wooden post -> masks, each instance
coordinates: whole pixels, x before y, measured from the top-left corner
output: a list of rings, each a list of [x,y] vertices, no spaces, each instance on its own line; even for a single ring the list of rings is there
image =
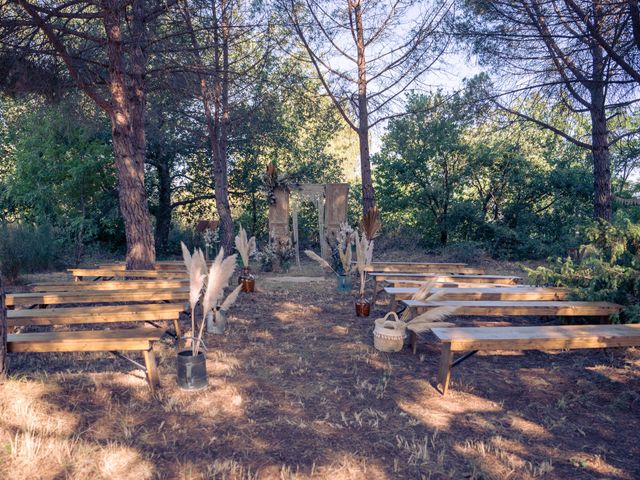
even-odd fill
[[[321,240],[325,245],[326,251],[330,252],[329,246],[334,243],[341,224],[347,221],[347,207],[349,184],[325,184],[325,198],[324,227],[325,235]]]
[[[451,373],[451,365],[453,358],[453,353],[451,350],[451,343],[443,343],[442,348],[441,358],[437,382],[442,392],[442,396],[446,395],[449,386]]]
[[[6,362],[7,344],[7,326],[6,317],[5,298],[5,294],[3,286],[1,276],[0,278],[0,381],[3,380],[6,373],[6,368],[7,366]]]

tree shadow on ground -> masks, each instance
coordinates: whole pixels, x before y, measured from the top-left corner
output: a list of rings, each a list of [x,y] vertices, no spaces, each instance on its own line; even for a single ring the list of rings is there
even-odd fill
[[[252,295],[243,295],[232,313],[227,334],[207,337],[209,388],[202,392],[182,392],[175,386],[175,351],[165,343],[157,349],[163,387],[156,398],[151,398],[142,379],[110,372],[118,369],[131,370],[127,362],[118,361],[109,368],[87,365],[86,374],[77,370],[92,362],[77,363],[73,356],[55,355],[55,360],[25,367],[30,379],[15,381],[13,398],[26,385],[23,395],[33,407],[69,421],[66,428],[44,428],[0,416],[0,431],[9,438],[29,434],[61,446],[63,454],[38,461],[51,472],[42,478],[292,478],[516,478],[638,478],[638,397],[639,377],[628,366],[639,363],[637,350],[611,354],[600,351],[478,355],[454,369],[452,391],[444,398],[433,388],[440,350],[434,342],[425,342],[416,357],[406,350],[397,354],[383,354],[372,349],[372,320],[382,313],[382,306],[369,318],[354,317],[352,298],[335,293],[333,282],[278,286]],[[7,456],[4,465],[22,469],[17,457]],[[33,375],[37,367],[50,373],[39,378]]]

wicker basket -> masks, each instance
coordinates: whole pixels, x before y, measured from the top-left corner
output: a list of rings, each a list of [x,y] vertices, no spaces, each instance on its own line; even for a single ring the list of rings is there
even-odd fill
[[[402,350],[406,333],[406,325],[398,319],[396,312],[390,312],[384,317],[375,320],[375,326],[373,334],[374,338],[374,347],[378,350],[384,352],[398,352]],[[395,317],[395,320],[387,320],[391,316]]]

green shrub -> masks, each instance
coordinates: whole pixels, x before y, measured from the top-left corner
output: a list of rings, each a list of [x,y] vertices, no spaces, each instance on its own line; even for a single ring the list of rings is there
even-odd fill
[[[9,283],[14,283],[21,274],[48,270],[55,267],[60,258],[61,247],[55,238],[53,229],[47,225],[37,227],[25,224],[6,224],[0,226],[0,271]]]
[[[572,288],[575,293],[574,299],[596,301],[609,301],[621,304],[624,308],[616,320],[625,323],[640,323],[640,309],[637,304],[640,297],[640,225],[627,221],[620,226],[603,223],[593,224],[584,231],[588,241],[578,249],[572,257],[554,259],[549,267],[539,267],[535,269],[525,269],[528,273],[531,282],[540,285],[550,285]]]

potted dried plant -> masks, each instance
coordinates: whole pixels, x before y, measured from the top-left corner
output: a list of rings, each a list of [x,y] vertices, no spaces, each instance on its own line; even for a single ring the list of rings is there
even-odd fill
[[[355,235],[356,257],[356,267],[358,271],[360,279],[359,290],[359,296],[355,303],[356,315],[359,317],[365,317],[370,315],[370,303],[365,297],[365,291],[366,273],[372,263],[373,247],[373,241],[368,239],[366,233],[363,233],[361,238],[356,230]]]
[[[255,291],[255,276],[250,272],[249,260],[250,256],[256,249],[256,241],[255,237],[248,238],[246,232],[240,223],[239,233],[235,238],[235,243],[236,249],[240,255],[243,264],[243,268],[238,280],[238,282],[241,286],[243,292],[249,293]]]
[[[337,236],[337,242],[336,247],[340,261],[340,269],[337,276],[337,291],[341,293],[350,293],[353,286],[352,269],[353,271],[352,258],[352,247],[354,235],[353,229],[345,222],[340,225],[340,229]]]
[[[188,390],[199,390],[207,387],[206,358],[204,354],[203,338],[204,328],[210,315],[215,321],[214,325],[220,321],[220,317],[216,318],[216,313],[221,312],[225,313],[236,300],[242,286],[238,286],[223,302],[224,292],[235,270],[236,260],[236,254],[224,259],[224,248],[219,252],[208,271],[204,255],[200,249],[196,250],[192,256],[186,246],[182,244],[183,256],[189,279],[189,301],[191,309],[191,334],[184,338],[191,341],[191,347],[177,352],[177,383],[180,388]],[[196,307],[200,299],[202,304],[202,317],[199,323],[196,318]]]

